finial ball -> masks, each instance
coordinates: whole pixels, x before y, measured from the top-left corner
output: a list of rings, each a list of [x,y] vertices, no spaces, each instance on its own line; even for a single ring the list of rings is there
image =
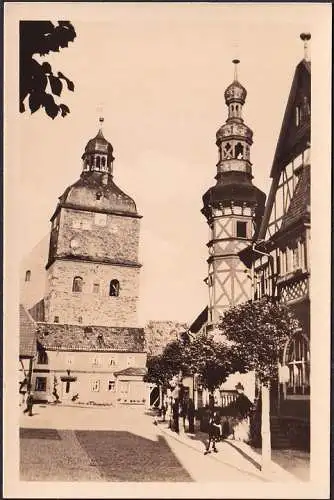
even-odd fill
[[[235,64],[239,64],[240,62],[240,60],[238,59],[233,59],[232,63]]]
[[[300,36],[301,40],[306,41],[310,40],[311,38],[311,34],[309,33],[301,33]]]
[[[100,123],[103,123],[104,122],[104,118],[102,117],[100,117],[99,120]]]

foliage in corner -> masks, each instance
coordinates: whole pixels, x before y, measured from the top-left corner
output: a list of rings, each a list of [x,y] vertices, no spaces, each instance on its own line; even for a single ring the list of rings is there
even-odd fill
[[[59,52],[60,49],[67,47],[69,42],[73,42],[76,36],[76,32],[70,21],[58,21],[57,27],[50,21],[20,21],[20,113],[27,111],[24,104],[25,98],[29,97],[28,102],[31,113],[35,112],[41,108],[44,108],[47,115],[53,119],[59,114],[64,118],[70,111],[66,104],[56,104],[53,96],[59,97],[62,92],[64,83],[69,91],[74,91],[74,83],[59,71],[54,75],[51,65],[47,62],[40,63],[33,57],[35,53],[44,56],[52,52]],[[50,92],[46,91],[49,83]]]
[[[234,359],[238,359],[238,363],[244,371],[255,370],[262,384],[267,385],[269,381],[277,376],[277,369],[279,357],[287,341],[291,336],[300,326],[298,321],[294,316],[289,307],[266,297],[260,300],[241,304],[230,309],[225,313],[219,326],[223,334],[233,343],[230,348],[233,353]]]

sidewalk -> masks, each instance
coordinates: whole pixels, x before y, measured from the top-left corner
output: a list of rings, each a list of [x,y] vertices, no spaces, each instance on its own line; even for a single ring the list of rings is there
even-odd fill
[[[272,462],[269,471],[265,473],[261,471],[261,455],[244,442],[232,440],[223,440],[217,444],[218,454],[212,453],[205,457],[209,460],[214,460],[220,462],[225,466],[228,465],[242,472],[251,476],[256,476],[261,480],[267,482],[297,482],[301,480],[274,462]],[[207,434],[199,431],[192,435],[184,432],[180,424],[180,433],[178,434],[168,428],[168,422],[158,421],[158,428],[165,434],[174,439],[195,450],[203,456],[205,449],[205,444],[207,440]]]

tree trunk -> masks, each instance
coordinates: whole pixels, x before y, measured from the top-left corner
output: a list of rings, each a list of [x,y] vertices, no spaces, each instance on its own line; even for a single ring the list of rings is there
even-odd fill
[[[271,463],[271,442],[270,419],[270,396],[269,398],[270,390],[270,385],[267,386],[263,384],[261,386],[262,409],[261,416],[261,426],[262,448],[262,466],[261,468],[262,472],[266,472],[270,469]]]

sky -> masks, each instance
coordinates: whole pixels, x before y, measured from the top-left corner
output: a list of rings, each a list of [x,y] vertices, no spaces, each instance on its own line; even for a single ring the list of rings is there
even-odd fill
[[[98,128],[99,106],[103,106],[103,132],[114,148],[114,182],[135,200],[141,216],[140,259],[142,264],[139,312],[139,320],[174,320],[192,322],[207,304],[207,289],[203,281],[207,272],[208,242],[208,227],[202,213],[202,196],[209,187],[214,185],[218,155],[214,134],[227,118],[227,109],[224,102],[224,91],[233,79],[233,58],[240,58],[239,80],[247,89],[247,98],[243,113],[245,123],[254,131],[254,143],[251,149],[254,183],[267,194],[270,186],[269,174],[295,68],[303,56],[303,43],[298,36],[302,31],[312,31],[316,7],[308,4],[168,4],[163,3],[141,4],[80,4],[66,5],[48,20],[69,19],[76,29],[77,38],[59,53],[46,56],[55,71],[61,71],[75,83],[75,93],[64,91],[59,102],[67,104],[72,112],[66,117],[52,120],[42,112],[18,114],[16,123],[19,137],[18,169],[21,227],[20,258],[26,255],[50,230],[49,220],[64,189],[79,178],[82,169],[81,156],[88,140],[96,135]]]

